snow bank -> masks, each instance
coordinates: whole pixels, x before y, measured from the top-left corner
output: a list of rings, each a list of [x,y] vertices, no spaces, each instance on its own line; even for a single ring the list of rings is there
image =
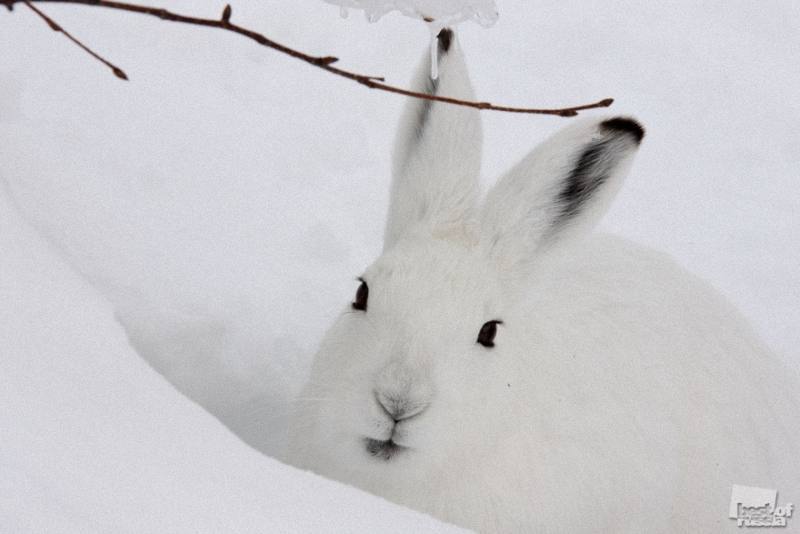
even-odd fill
[[[0,530],[11,533],[42,532],[444,532],[452,530],[445,525],[350,488],[289,468],[248,448],[207,413],[181,395],[132,350],[110,304],[75,274],[22,220],[0,190],[0,460]]]

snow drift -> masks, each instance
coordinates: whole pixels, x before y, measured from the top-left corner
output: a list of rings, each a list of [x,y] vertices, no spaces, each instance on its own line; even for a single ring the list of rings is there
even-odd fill
[[[285,466],[250,449],[207,413],[180,394],[133,351],[108,302],[75,273],[21,219],[4,192],[0,191],[0,403],[0,529],[4,532],[372,532],[450,532],[446,525],[347,487]]]

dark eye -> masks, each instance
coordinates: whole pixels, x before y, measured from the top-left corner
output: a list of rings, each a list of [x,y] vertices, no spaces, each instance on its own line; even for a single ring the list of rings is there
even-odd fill
[[[497,325],[503,323],[499,319],[486,322],[481,328],[477,340],[478,343],[488,348],[494,347],[494,340],[497,333]]]
[[[360,279],[361,283],[357,291],[354,302],[352,304],[353,309],[363,311],[367,311],[367,304],[369,293],[369,289],[365,281]]]

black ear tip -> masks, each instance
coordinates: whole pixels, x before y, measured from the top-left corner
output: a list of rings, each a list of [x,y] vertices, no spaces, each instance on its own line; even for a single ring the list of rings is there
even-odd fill
[[[601,123],[601,127],[605,129],[632,135],[636,139],[637,144],[641,142],[645,135],[645,130],[641,124],[634,119],[623,117],[614,117]]]
[[[440,51],[444,52],[448,52],[451,46],[454,35],[453,29],[447,28],[443,28],[439,33],[437,37],[439,42],[439,47]]]

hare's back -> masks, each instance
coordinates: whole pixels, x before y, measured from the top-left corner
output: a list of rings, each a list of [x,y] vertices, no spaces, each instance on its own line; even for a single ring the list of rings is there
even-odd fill
[[[790,373],[758,339],[747,322],[727,300],[708,283],[688,273],[667,256],[615,237],[596,235],[542,264],[529,298],[518,320],[528,322],[523,335],[513,341],[521,350],[519,376],[526,376],[532,435],[532,447],[540,456],[535,462],[542,483],[574,489],[576,499],[597,481],[603,481],[600,493],[612,488],[623,515],[651,514],[643,524],[704,525],[716,531],[736,522],[726,519],[732,484],[771,487],[800,491],[800,464],[794,455],[800,448],[797,388]],[[663,518],[652,518],[654,500],[662,503]],[[598,509],[598,516],[612,517]],[[608,499],[598,499],[608,507]],[[513,336],[510,320],[507,330]]]

